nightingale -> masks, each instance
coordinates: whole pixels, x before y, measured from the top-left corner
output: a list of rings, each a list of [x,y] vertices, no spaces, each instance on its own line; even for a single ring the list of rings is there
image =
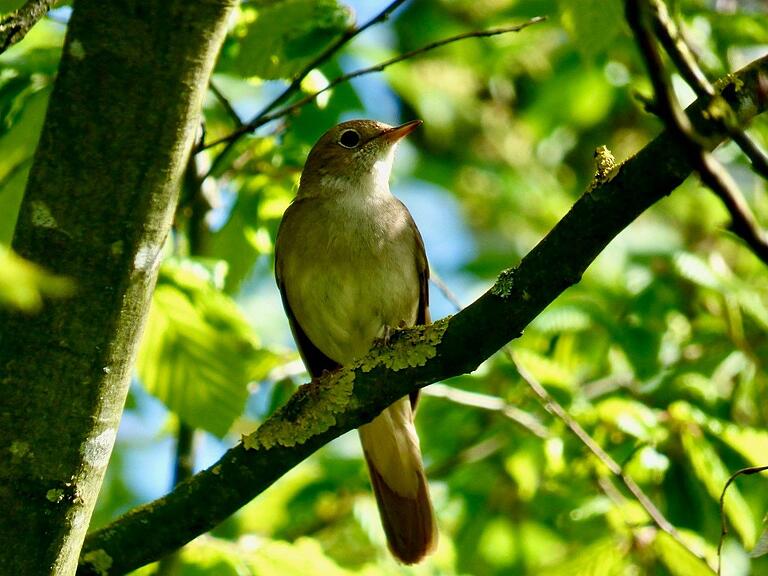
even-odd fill
[[[389,180],[397,143],[422,123],[419,119],[394,127],[372,120],[351,120],[328,130],[311,149],[302,173],[297,195],[283,216],[276,242],[276,279],[297,347],[310,374],[315,377],[362,358],[377,340],[387,339],[392,330],[430,322],[428,307],[428,266],[423,240],[406,206],[390,193]],[[417,395],[400,399],[358,430],[389,549],[401,563],[416,564],[436,547],[437,529],[413,418]]]

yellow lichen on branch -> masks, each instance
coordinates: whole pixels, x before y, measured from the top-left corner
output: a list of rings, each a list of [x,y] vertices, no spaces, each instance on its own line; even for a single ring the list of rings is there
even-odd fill
[[[268,449],[277,445],[289,447],[304,443],[310,438],[329,429],[336,423],[336,415],[346,409],[353,391],[355,376],[354,371],[349,369],[341,369],[334,372],[325,374],[309,383],[301,386],[291,399],[265,422],[253,433],[243,437],[243,444],[246,449]]]
[[[450,320],[450,315],[432,324],[416,326],[405,330],[395,332],[388,344],[376,347],[356,365],[364,372],[369,372],[375,368],[381,366],[396,371],[411,367],[423,366],[430,359],[436,356],[436,347],[441,341]]]

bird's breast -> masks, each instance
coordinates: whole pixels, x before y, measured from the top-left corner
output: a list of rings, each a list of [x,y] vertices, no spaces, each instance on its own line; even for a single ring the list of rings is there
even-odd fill
[[[279,246],[281,272],[288,301],[298,323],[314,345],[328,357],[344,365],[363,356],[370,348],[374,340],[384,334],[385,327],[410,326],[415,322],[420,292],[415,250],[416,245],[408,214],[400,203],[391,196],[392,202],[385,201],[371,206],[337,206],[331,201],[317,201],[316,206],[302,206],[300,210],[307,210],[307,217],[299,211],[287,215],[285,225],[291,228],[292,243]]]

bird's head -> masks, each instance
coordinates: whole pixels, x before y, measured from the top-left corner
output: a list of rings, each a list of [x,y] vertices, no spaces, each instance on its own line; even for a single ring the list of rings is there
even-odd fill
[[[418,127],[422,122],[417,119],[395,127],[372,120],[351,120],[340,124],[327,131],[317,142],[311,150],[302,173],[299,196],[337,195],[347,192],[361,194],[388,191],[388,182],[391,171],[395,148],[398,141]]]

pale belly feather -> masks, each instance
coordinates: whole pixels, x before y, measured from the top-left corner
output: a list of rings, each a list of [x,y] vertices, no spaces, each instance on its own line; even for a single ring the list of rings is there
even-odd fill
[[[297,321],[314,345],[328,357],[344,365],[361,357],[369,350],[375,339],[383,336],[387,327],[394,328],[413,325],[416,319],[420,290],[415,255],[415,241],[400,203],[377,207],[376,217],[368,211],[361,210],[350,217],[327,220],[339,223],[333,230],[313,225],[293,236],[305,239],[302,246],[286,247],[282,255],[285,286],[289,302]],[[314,206],[314,217],[328,216],[324,212],[334,206]],[[382,208],[390,214],[387,226],[381,226],[380,217]]]

